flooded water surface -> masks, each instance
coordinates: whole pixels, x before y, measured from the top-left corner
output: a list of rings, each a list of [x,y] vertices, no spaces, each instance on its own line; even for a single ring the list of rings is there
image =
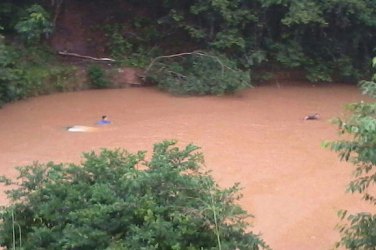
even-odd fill
[[[7,105],[0,110],[0,173],[12,177],[16,175],[15,166],[30,164],[34,161],[79,162],[82,152],[107,148],[125,148],[129,151],[151,150],[154,143],[167,139],[177,139],[181,145],[192,143],[202,147],[207,166],[223,188],[240,181],[244,197],[240,201],[242,206],[255,216],[253,230],[261,235],[273,249],[330,249],[339,238],[334,228],[338,221],[336,214],[340,208],[356,209],[361,207],[357,197],[345,193],[345,185],[349,182],[351,169],[346,163],[340,162],[335,154],[321,147],[322,141],[338,139],[335,125],[330,124],[329,119],[343,115],[345,103],[358,101],[363,98],[355,86],[337,85],[312,86],[305,84],[259,86],[230,97],[174,97],[152,88],[138,88],[114,90],[87,91],[38,97]],[[88,133],[72,133],[65,130],[68,125],[93,126],[105,113],[112,124]],[[306,114],[320,112],[320,120],[308,121],[302,120]],[[5,198],[2,194],[0,202],[5,203]]]

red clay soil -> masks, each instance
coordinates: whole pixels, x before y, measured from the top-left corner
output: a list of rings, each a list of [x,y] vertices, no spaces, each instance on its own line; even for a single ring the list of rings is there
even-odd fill
[[[202,147],[208,168],[213,170],[213,176],[224,187],[240,181],[244,196],[240,202],[242,206],[255,216],[253,232],[259,232],[271,247],[278,250],[293,249],[330,249],[339,237],[334,228],[337,222],[336,211],[342,208],[353,209],[364,209],[357,196],[345,194],[345,185],[349,182],[351,169],[347,164],[339,162],[336,154],[324,149],[319,145],[325,140],[333,140],[337,138],[336,128],[328,120],[333,117],[343,115],[344,104],[357,101],[363,98],[355,86],[335,85],[312,86],[305,84],[273,85],[254,88],[230,97],[174,97],[152,88],[139,88],[77,92],[38,97],[8,105],[0,110],[0,173],[15,178],[15,166],[29,164],[34,161],[79,162],[81,152],[105,148],[125,148],[132,152],[139,150],[151,150],[152,144],[165,139],[176,139],[182,144],[194,143]],[[92,133],[70,133],[65,130],[65,126],[74,125],[95,126],[95,122],[105,113],[114,124]],[[322,114],[319,121],[304,121],[304,115],[315,112]],[[2,205],[6,202],[4,194],[0,198]]]

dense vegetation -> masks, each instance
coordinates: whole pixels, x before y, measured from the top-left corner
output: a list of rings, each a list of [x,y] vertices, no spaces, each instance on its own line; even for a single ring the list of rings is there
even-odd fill
[[[363,199],[373,205],[376,205],[376,197],[374,193],[376,181],[376,102],[361,102],[347,106],[352,115],[344,120],[340,119],[336,121],[341,133],[348,138],[352,138],[330,143],[329,142],[326,146],[339,153],[340,159],[346,161],[351,162],[355,167],[354,172],[354,178],[348,186],[348,191],[352,193],[358,193],[363,194]],[[349,249],[376,249],[376,236],[375,232],[376,224],[376,214],[368,212],[359,212],[354,214],[343,209],[339,214],[344,221],[338,226],[341,233],[341,240],[337,245]],[[363,92],[373,98],[376,98],[376,73],[372,80],[362,82],[362,86]],[[376,67],[376,57],[373,62],[374,67]]]
[[[76,88],[74,85],[74,80],[75,76],[73,67],[60,65],[56,61],[51,53],[45,47],[28,47],[28,49],[21,47],[12,46],[4,42],[4,37],[0,35],[0,107],[5,103],[31,96],[39,95],[55,91],[71,90]],[[46,66],[46,62],[49,62],[48,66]]]
[[[249,231],[248,225],[245,220],[249,215],[237,205],[239,186],[235,185],[226,189],[220,189],[209,174],[202,169],[203,157],[196,146],[189,145],[180,150],[174,141],[165,141],[155,145],[150,161],[145,160],[145,151],[132,154],[122,150],[104,150],[97,154],[93,152],[84,154],[85,159],[80,165],[68,164],[38,164],[19,168],[20,174],[20,183],[15,183],[4,178],[3,181],[9,185],[19,185],[7,193],[12,203],[3,209],[0,215],[0,246],[5,246],[9,249],[162,249],[238,249],[246,250],[268,248],[258,236]]]
[[[107,39],[106,47],[110,55],[125,64],[146,67],[151,58],[162,55],[200,50],[211,51],[225,55],[236,64],[240,69],[253,72],[253,78],[257,78],[258,68],[263,72],[284,69],[294,69],[304,71],[307,79],[316,82],[323,82],[336,80],[357,82],[369,72],[368,62],[376,46],[376,2],[372,0],[257,0],[253,1],[239,0],[196,0],[192,1],[152,0],[96,0],[92,1],[46,0],[23,1],[5,0],[0,3],[0,24],[3,28],[3,33],[8,37],[17,37],[11,41],[23,42],[25,46],[34,46],[42,41],[47,41],[52,34],[54,27],[59,27],[59,18],[65,6],[72,5],[88,6],[95,16],[103,15],[102,21],[86,28],[101,30]],[[2,85],[2,89],[10,89]],[[194,69],[183,68],[189,71]]]
[[[168,91],[174,94],[181,95],[217,95],[230,94],[242,89],[250,86],[250,77],[248,73],[241,70],[231,61],[225,57],[196,51],[189,53],[182,53],[177,55],[156,57],[145,71],[145,73],[149,80],[156,82],[160,88]]]
[[[191,39],[197,41],[197,46],[216,49],[227,53],[246,67],[267,66],[264,62],[271,64],[277,63],[281,66],[304,69],[309,79],[313,81],[327,81],[336,76],[343,79],[356,79],[365,69],[372,51],[375,47],[376,9],[376,2],[371,0],[333,0],[329,1],[313,0],[304,1],[296,0],[266,0],[250,1],[238,0],[234,1],[222,0],[208,0],[204,1],[186,1],[182,4],[175,1],[163,1],[161,13],[168,13],[158,20],[175,33],[184,33]]]
[[[45,39],[52,33],[53,29],[49,14],[42,6],[35,4],[26,5],[22,7],[15,4],[7,3],[0,3],[0,107],[7,102],[21,99],[30,96],[38,95],[47,93],[51,91],[71,89],[68,85],[73,81],[74,76],[72,67],[66,67],[59,64],[47,46],[41,42]],[[13,36],[11,32],[15,32],[17,36]],[[13,37],[13,40],[9,39]]]

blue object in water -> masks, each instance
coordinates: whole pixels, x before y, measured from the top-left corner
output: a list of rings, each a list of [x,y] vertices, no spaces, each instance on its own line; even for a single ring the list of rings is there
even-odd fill
[[[105,120],[101,120],[96,123],[99,125],[107,125],[111,124],[111,121]]]

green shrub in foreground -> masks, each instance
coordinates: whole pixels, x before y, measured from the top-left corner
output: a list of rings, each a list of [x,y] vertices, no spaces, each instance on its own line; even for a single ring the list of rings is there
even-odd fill
[[[233,202],[239,200],[238,185],[221,190],[208,173],[202,171],[203,157],[192,144],[180,150],[173,141],[166,141],[155,145],[150,162],[145,159],[145,151],[132,154],[122,150],[104,150],[97,154],[93,152],[84,154],[84,161],[79,165],[49,163],[45,165],[39,164],[19,168],[20,175],[18,187],[7,193],[12,203],[2,209],[0,229],[0,246],[28,249],[224,249],[256,249],[267,248],[262,240],[251,232],[246,231],[248,224],[244,221],[248,214]],[[16,184],[4,178],[6,184]]]
[[[352,163],[354,167],[353,172],[353,178],[348,187],[348,192],[353,193],[358,193],[362,195],[362,199],[375,206],[376,202],[375,186],[376,182],[376,102],[361,102],[348,105],[348,109],[352,114],[345,119],[337,119],[336,121],[341,135],[346,135],[345,139],[326,143],[325,146],[338,153],[341,160]],[[371,210],[370,212],[366,211],[355,213],[343,210],[338,213],[342,220],[338,227],[341,236],[340,240],[337,244],[337,247],[349,249],[376,249],[376,214]],[[370,81],[362,81],[361,86],[363,93],[368,95],[375,100],[376,96],[376,73]],[[376,57],[373,61],[373,65],[376,69]]]

